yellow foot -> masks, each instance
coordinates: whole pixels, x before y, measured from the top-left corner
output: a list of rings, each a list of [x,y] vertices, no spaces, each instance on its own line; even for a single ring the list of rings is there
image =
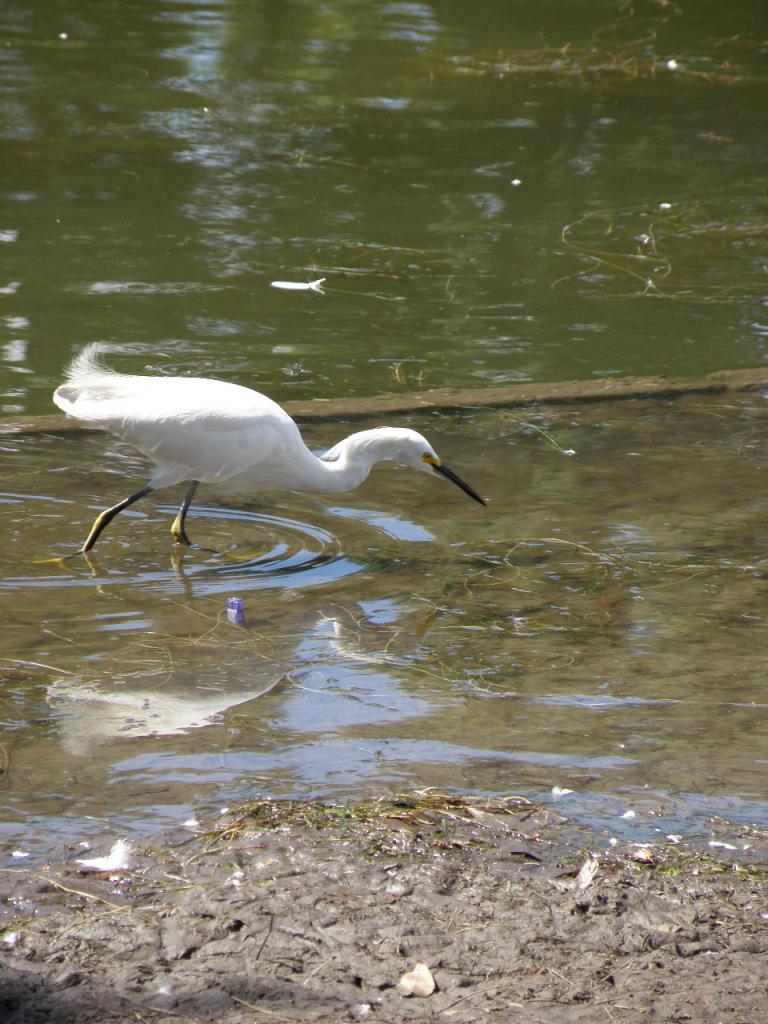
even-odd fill
[[[44,559],[36,559],[32,561],[32,564],[41,565],[56,565],[62,568],[66,568],[68,561],[82,554],[82,550],[79,550],[69,555],[60,556]]]
[[[69,563],[74,559],[81,556],[95,577],[97,573],[97,568],[93,561],[89,558],[88,554],[82,550],[78,551],[68,555],[44,559],[33,560],[32,564],[41,565],[54,565],[61,569],[69,569]]]

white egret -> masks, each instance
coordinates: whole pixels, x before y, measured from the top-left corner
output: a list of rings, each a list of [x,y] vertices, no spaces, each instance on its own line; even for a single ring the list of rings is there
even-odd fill
[[[178,543],[190,545],[185,526],[186,516],[199,484],[226,484],[231,489],[246,491],[284,490],[315,492],[336,492],[352,489],[366,479],[375,462],[391,459],[419,470],[444,476],[481,504],[487,502],[442,462],[428,441],[420,433],[407,428],[381,427],[351,434],[318,458],[307,448],[294,421],[279,405],[264,395],[243,386],[205,378],[122,375],[101,363],[97,344],[87,346],[68,367],[67,382],[56,389],[52,401],[69,416],[106,428],[131,444],[155,464],[148,484],[98,515],[80,551],[85,555],[115,516],[152,491],[188,481],[189,487],[170,530]]]

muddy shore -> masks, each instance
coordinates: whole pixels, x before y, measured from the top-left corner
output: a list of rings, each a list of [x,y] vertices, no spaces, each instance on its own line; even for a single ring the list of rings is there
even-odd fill
[[[617,850],[595,859],[586,847],[576,852],[562,841],[563,819],[552,810],[518,800],[487,801],[423,794],[360,806],[261,802],[162,841],[134,846],[131,866],[121,871],[86,871],[75,858],[63,864],[8,869],[0,875],[0,949],[4,966],[0,986],[0,1018],[4,1024],[138,1022],[243,1024],[247,1022],[492,1021],[539,1024],[665,1022],[760,1024],[768,1018],[768,879],[759,855],[747,866],[680,849]],[[397,982],[418,963],[426,964],[436,986],[430,996],[403,995]]]

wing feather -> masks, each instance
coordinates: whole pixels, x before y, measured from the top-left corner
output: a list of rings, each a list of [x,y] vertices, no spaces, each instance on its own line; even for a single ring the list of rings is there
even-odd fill
[[[262,464],[278,466],[303,442],[295,423],[277,403],[260,393],[240,385],[204,378],[169,378],[119,374],[100,363],[97,346],[89,346],[71,363],[66,382],[54,392],[54,402],[68,415],[103,427],[134,446],[158,467],[149,482],[157,488],[190,479],[213,483],[231,480]]]

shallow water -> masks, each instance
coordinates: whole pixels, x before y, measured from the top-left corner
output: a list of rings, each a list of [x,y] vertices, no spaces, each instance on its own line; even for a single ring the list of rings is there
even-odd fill
[[[710,816],[768,824],[765,578],[764,399],[753,397],[622,403],[533,413],[493,413],[413,420],[490,501],[484,510],[444,483],[392,467],[379,467],[363,487],[340,501],[295,495],[258,503],[222,503],[204,492],[189,521],[194,548],[180,553],[170,539],[171,492],[115,520],[90,559],[48,563],[38,560],[71,552],[97,510],[127,490],[125,478],[138,470],[133,453],[103,435],[23,437],[7,441],[21,468],[2,504],[13,542],[4,556],[5,785],[0,836],[34,851],[102,827],[122,831],[180,822],[195,810],[257,795],[359,795],[389,788],[429,786],[550,798],[554,785],[571,789],[559,806],[582,823],[619,835],[706,834]],[[226,597],[245,598],[245,626],[226,622]],[[309,431],[320,446],[333,437],[326,426]]]
[[[765,4],[486,1],[481,16],[467,3],[316,4],[310,0],[84,0],[76,5],[10,2],[0,12],[0,415],[52,413],[50,396],[72,354],[88,341],[104,342],[117,369],[216,376],[259,388],[277,400],[362,396],[427,388],[658,373],[690,376],[765,362]],[[709,815],[766,823],[763,398],[757,397],[413,417],[450,464],[492,501],[485,511],[445,483],[381,466],[361,490],[339,497],[220,498],[203,489],[190,521],[193,550],[176,552],[167,532],[181,494],[165,492],[118,517],[87,561],[54,561],[78,548],[96,513],[146,480],[143,461],[110,438],[75,434],[2,438],[1,840],[41,853],[99,829],[143,831],[251,795],[356,795],[418,784],[549,797],[553,785],[574,789],[560,804],[582,822],[632,834],[706,832]],[[349,429],[330,422],[307,431],[318,450]],[[274,289],[272,281],[309,282],[325,276],[325,292]],[[245,598],[246,626],[226,623],[229,596]]]

